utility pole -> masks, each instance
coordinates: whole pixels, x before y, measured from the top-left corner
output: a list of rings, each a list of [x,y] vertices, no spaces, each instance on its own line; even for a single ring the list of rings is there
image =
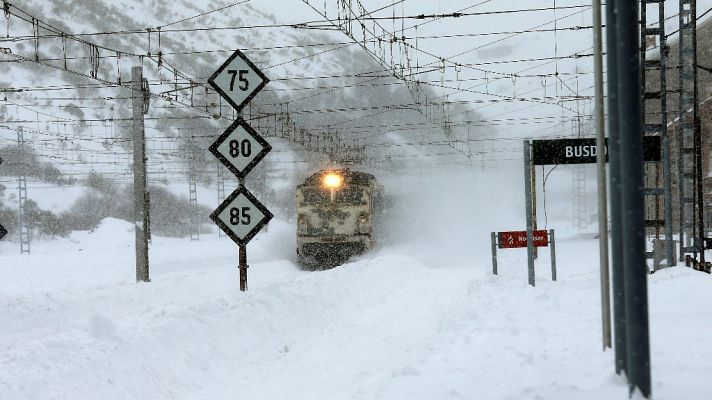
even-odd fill
[[[603,71],[602,43],[601,0],[593,0],[593,24],[594,46],[595,92],[595,113],[596,131],[598,202],[599,247],[600,280],[601,292],[602,326],[602,342],[604,351],[612,346],[611,329],[609,268],[608,255],[608,220],[606,174],[606,154],[604,116]]]
[[[528,271],[528,283],[533,287],[535,286],[534,249],[533,239],[534,231],[532,214],[533,215],[532,206],[533,208],[532,194],[531,167],[532,169],[531,156],[531,145],[529,140],[523,140],[524,162],[525,192],[526,232],[527,230],[527,249]]]
[[[640,74],[638,0],[615,2],[617,21],[617,38],[618,98],[620,149],[618,154],[610,157],[620,156],[621,194],[621,209],[623,232],[623,269],[627,342],[627,373],[630,395],[638,390],[645,399],[650,398],[651,392],[648,305],[646,252],[645,243],[644,182],[643,139],[641,133],[641,78]]]
[[[609,125],[609,154],[610,188],[609,194],[611,207],[610,211],[611,219],[611,261],[613,304],[613,321],[615,364],[615,372],[620,375],[624,374],[627,370],[627,355],[625,301],[623,270],[623,233],[621,199],[620,139],[619,116],[619,97],[618,86],[620,81],[618,70],[618,39],[617,28],[618,20],[616,12],[617,4],[607,1],[606,6],[607,78]]]
[[[149,272],[148,239],[146,229],[148,225],[149,214],[148,197],[146,187],[146,163],[145,148],[144,115],[147,111],[145,93],[148,89],[143,87],[143,81],[142,66],[134,66],[132,70],[132,100],[133,118],[132,131],[133,135],[134,203],[135,244],[136,256],[136,281],[150,282]]]

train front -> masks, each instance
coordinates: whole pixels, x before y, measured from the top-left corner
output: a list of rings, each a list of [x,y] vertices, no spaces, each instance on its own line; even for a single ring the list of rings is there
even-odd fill
[[[329,267],[344,263],[350,256],[364,252],[372,247],[375,178],[371,174],[341,169],[321,171],[308,177],[297,189],[297,251],[301,264],[306,267],[313,266]]]

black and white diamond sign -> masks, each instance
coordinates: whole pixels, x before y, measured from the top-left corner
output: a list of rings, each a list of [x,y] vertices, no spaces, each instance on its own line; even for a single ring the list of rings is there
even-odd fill
[[[245,177],[266,155],[271,150],[271,146],[241,118],[237,118],[227,129],[209,148],[210,152],[214,155],[234,174],[241,179]]]
[[[244,186],[241,186],[224,200],[216,210],[209,216],[218,226],[224,232],[238,245],[246,245],[273,217],[272,213],[263,206]]]
[[[270,80],[241,52],[237,49],[214,74],[208,79],[208,83],[239,112]]]

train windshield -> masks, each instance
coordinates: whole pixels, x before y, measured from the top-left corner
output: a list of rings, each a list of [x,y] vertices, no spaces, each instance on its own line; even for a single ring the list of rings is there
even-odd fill
[[[334,194],[334,203],[338,204],[355,205],[359,205],[366,204],[365,190],[362,188],[352,186],[348,186],[340,190],[337,190]],[[323,205],[331,203],[331,198],[330,191],[319,188],[302,188],[303,200],[303,205]]]

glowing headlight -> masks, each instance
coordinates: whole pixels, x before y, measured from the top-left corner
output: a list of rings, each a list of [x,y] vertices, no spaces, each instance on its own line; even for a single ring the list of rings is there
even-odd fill
[[[336,189],[342,186],[343,182],[343,176],[336,173],[330,172],[323,176],[322,181],[323,185],[327,188],[332,189]]]

